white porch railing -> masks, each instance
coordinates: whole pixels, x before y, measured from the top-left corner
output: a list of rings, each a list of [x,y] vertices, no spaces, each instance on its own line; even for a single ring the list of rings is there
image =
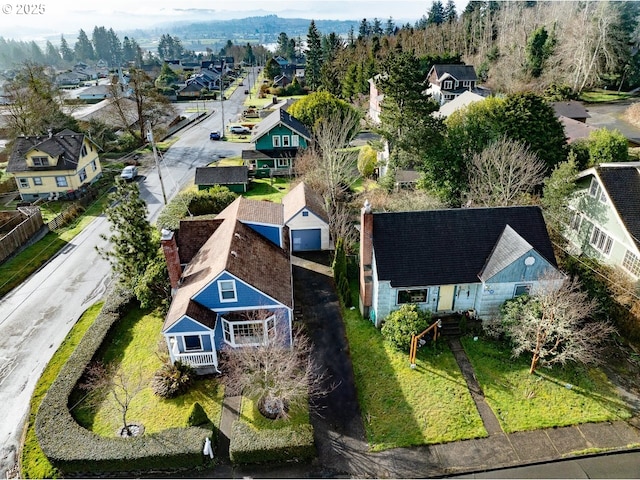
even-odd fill
[[[203,352],[199,353],[184,353],[175,355],[175,360],[185,364],[189,365],[194,368],[209,366],[217,366],[217,359],[215,354],[211,352]]]

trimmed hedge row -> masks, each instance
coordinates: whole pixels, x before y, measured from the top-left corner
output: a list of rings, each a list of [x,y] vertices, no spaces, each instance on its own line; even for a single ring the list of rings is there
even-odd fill
[[[107,297],[102,310],[62,369],[48,391],[38,411],[35,424],[37,439],[43,451],[54,466],[66,473],[131,472],[165,469],[191,468],[203,464],[202,448],[206,437],[212,434],[210,429],[197,427],[169,429],[159,433],[132,438],[109,438],[99,436],[78,425],[68,409],[68,402],[72,391],[113,325],[118,322],[134,298],[132,293],[116,287]]]
[[[299,462],[313,459],[316,455],[312,426],[308,424],[282,428],[275,430],[256,430],[246,423],[241,421],[235,421],[232,427],[232,435],[229,453],[231,461],[236,464],[263,463],[272,462],[283,463],[295,461]]]

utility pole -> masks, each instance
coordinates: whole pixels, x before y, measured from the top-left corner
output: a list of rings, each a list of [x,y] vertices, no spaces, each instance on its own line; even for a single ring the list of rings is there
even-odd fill
[[[220,79],[219,78],[220,90],[220,96],[221,112],[222,126],[221,133],[222,137],[226,136],[225,135],[225,123],[224,118],[223,87],[223,76],[224,64],[224,60],[221,60]]]
[[[156,147],[153,136],[153,132],[150,128],[147,134],[147,139],[151,144],[153,152],[156,167],[157,167],[158,174],[162,192],[164,202],[165,206],[167,203],[167,199],[166,195],[160,167]]]

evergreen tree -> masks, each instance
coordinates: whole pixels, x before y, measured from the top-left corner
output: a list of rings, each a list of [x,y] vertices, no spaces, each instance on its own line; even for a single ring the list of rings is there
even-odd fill
[[[445,10],[441,0],[434,0],[430,9],[427,16],[427,21],[428,25],[434,25],[432,24],[438,25],[442,24],[445,20]]]
[[[123,57],[122,46],[120,41],[118,37],[112,28],[110,28],[107,33],[108,42],[109,46],[109,54],[110,56],[108,60],[112,66],[116,67],[122,64]]]
[[[109,240],[111,249],[98,249],[100,255],[107,259],[110,263],[119,283],[133,291],[149,265],[156,258],[159,245],[154,239],[154,229],[147,220],[147,205],[140,195],[138,184],[134,182],[128,183],[118,179],[115,191],[109,194],[110,206],[106,211],[107,218],[110,223],[111,236],[102,235],[102,239]]]
[[[455,2],[454,0],[447,0],[447,2],[445,6],[444,7],[444,21],[450,23],[455,22],[457,18],[457,14]]]
[[[245,55],[243,59],[244,62],[250,65],[255,65],[256,61],[255,55],[253,51],[253,49],[250,43],[247,43],[245,50]]]
[[[133,44],[127,35],[125,36],[122,43],[122,55],[123,61],[127,63],[134,61],[136,53]]]
[[[320,35],[314,20],[311,20],[307,37],[306,63],[305,74],[307,86],[314,91],[320,86],[320,73],[322,61],[322,52]]]
[[[61,37],[59,50],[63,60],[66,62],[72,62],[74,57],[74,53],[69,46],[66,40],[62,34]]]
[[[281,74],[281,68],[277,61],[273,58],[270,58],[267,63],[264,69],[264,74],[268,79],[272,80]]]
[[[382,25],[379,19],[375,18],[374,18],[372,27],[371,32],[374,36],[378,36],[379,37],[383,35],[383,32]]]
[[[74,46],[74,55],[76,60],[80,61],[95,60],[95,55],[93,46],[90,41],[84,30],[80,29],[79,33],[78,38]]]
[[[394,34],[396,28],[392,18],[390,16],[385,25],[385,28],[384,33],[386,36],[390,36]]]
[[[363,39],[364,39],[370,36],[371,32],[371,27],[369,23],[366,18],[363,18],[361,22],[359,27],[358,38]]]
[[[544,64],[548,57],[552,54],[555,43],[554,35],[549,35],[545,27],[541,26],[534,31],[528,41],[526,46],[527,62],[527,69],[531,75],[535,78],[539,77],[543,71]]]
[[[95,26],[93,31],[92,38],[92,42],[95,54],[96,60],[103,60],[110,63],[111,57],[111,53],[108,35],[107,30],[104,26],[99,27]]]
[[[54,65],[59,65],[61,58],[59,50],[48,40],[46,43],[46,52],[45,54],[47,63]]]

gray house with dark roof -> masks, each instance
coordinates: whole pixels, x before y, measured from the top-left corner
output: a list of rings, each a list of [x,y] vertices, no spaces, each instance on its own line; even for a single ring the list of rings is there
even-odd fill
[[[569,223],[564,230],[564,234],[576,254],[582,254],[597,259],[606,264],[619,267],[634,280],[640,279],[640,162],[622,162],[620,163],[604,163],[581,172],[578,176],[577,184],[578,188],[569,203],[572,213]]]
[[[478,79],[473,65],[448,64],[437,64],[432,66],[427,76],[430,87],[426,90],[438,104],[442,105],[454,99],[466,91],[470,91],[476,93],[481,94],[485,92],[477,88]]]
[[[536,207],[519,207],[452,209],[408,212],[374,213],[367,202],[361,216],[360,264],[360,308],[363,315],[379,327],[386,316],[406,303],[415,303],[421,308],[437,314],[472,311],[475,316],[485,319],[496,314],[504,301],[526,293],[533,293],[543,288],[555,288],[563,278],[556,261],[541,210]]]

